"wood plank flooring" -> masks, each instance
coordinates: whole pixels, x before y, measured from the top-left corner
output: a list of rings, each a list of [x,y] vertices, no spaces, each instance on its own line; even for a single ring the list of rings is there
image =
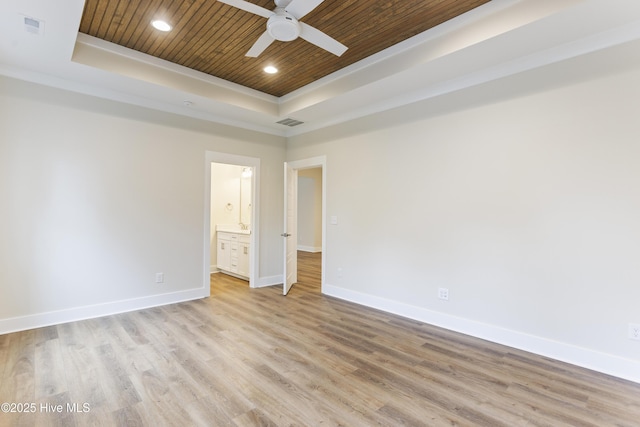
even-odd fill
[[[221,274],[213,274],[211,298],[0,336],[0,403],[35,404],[34,413],[0,413],[0,426],[470,426],[640,426],[640,389],[639,385],[321,295],[319,288],[320,254],[301,254],[299,280],[286,298],[281,295],[281,286],[250,290],[246,282]]]

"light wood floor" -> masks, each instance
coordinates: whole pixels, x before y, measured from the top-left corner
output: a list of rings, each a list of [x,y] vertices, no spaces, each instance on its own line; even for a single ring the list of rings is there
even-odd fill
[[[281,287],[250,289],[245,282],[220,274],[213,274],[211,298],[0,336],[0,402],[36,403],[36,413],[0,413],[0,426],[93,425],[102,426],[402,426],[640,426],[640,385],[599,374],[321,295],[318,286],[319,258],[319,253],[302,262],[299,282],[286,298],[281,295]],[[67,412],[66,403],[89,404],[90,412]],[[63,405],[63,413],[53,413],[54,405]]]

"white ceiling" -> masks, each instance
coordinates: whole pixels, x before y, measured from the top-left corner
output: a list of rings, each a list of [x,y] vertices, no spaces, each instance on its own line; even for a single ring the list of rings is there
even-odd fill
[[[494,0],[466,14],[280,98],[274,97],[97,39],[77,33],[85,0],[1,0],[0,5],[0,74],[33,82],[192,117],[282,136],[293,136],[491,81],[504,77],[640,39],[640,0]],[[28,32],[24,23],[24,16],[42,21],[39,35]],[[303,121],[302,125],[291,128],[275,123],[288,117]]]

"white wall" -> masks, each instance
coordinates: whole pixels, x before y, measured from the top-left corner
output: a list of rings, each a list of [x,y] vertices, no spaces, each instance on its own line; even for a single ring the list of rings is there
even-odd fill
[[[282,194],[284,143],[282,138],[244,131],[76,94],[2,77],[0,83],[0,276],[0,334],[7,331],[207,295],[208,261],[204,259],[205,231],[205,154],[208,150],[261,158],[260,262],[257,278],[281,275],[281,248]],[[165,284],[155,284],[156,272],[164,272]]]
[[[547,84],[542,91],[520,94],[508,85],[529,78],[532,88],[542,72],[486,85],[484,103],[473,97],[483,90],[475,88],[467,93],[459,93],[348,124],[291,139],[288,144],[288,161],[327,155],[327,215],[336,215],[340,222],[327,228],[326,292],[330,294],[631,379],[640,381],[640,342],[627,339],[628,322],[640,323],[640,119],[640,66],[615,75],[602,75],[587,81],[553,88]],[[446,302],[437,298],[437,288],[448,287],[451,299]],[[499,100],[491,97],[506,89],[516,95]]]
[[[319,252],[322,248],[322,168],[311,168],[298,170],[298,225],[297,229],[298,233],[298,250],[302,250],[310,252]]]

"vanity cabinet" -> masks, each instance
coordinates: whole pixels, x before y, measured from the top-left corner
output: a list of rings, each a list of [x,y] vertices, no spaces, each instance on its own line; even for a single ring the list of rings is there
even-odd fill
[[[226,234],[228,233],[223,233],[217,232],[217,267],[219,270],[228,271],[230,268],[230,257],[231,251],[230,249],[231,241]]]
[[[249,240],[250,242],[249,236],[245,235],[240,235],[238,241],[237,263],[238,271],[238,275],[245,277],[248,279],[250,275],[249,249],[250,247]]]
[[[225,273],[247,280],[249,279],[250,273],[249,274],[250,266],[249,258],[250,250],[250,236],[242,233],[226,232],[217,231],[217,265],[218,269]]]

